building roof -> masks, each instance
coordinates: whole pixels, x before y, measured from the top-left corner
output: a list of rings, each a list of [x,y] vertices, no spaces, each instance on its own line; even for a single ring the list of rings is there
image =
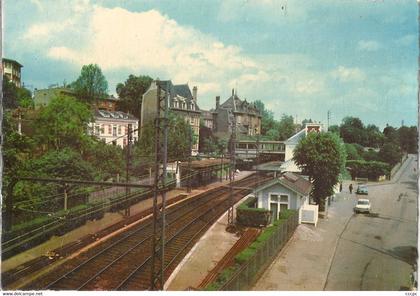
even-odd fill
[[[193,103],[195,106],[195,110],[185,110],[188,111],[192,111],[199,112],[201,111],[198,105],[194,100],[190,89],[188,85],[189,84],[184,84],[174,85],[171,80],[164,80],[160,81],[161,80],[157,81],[158,85],[166,92],[169,92],[170,96],[171,104],[175,99],[176,97],[180,97],[185,98],[185,102],[188,104]]]
[[[19,66],[19,67],[23,67],[24,66],[15,60],[6,58],[2,58],[3,61],[5,61],[13,63]]]
[[[292,190],[306,196],[310,194],[312,187],[312,183],[301,176],[300,175],[289,172],[287,172],[280,177],[280,183]]]
[[[138,120],[137,118],[130,114],[119,111],[113,111],[99,110],[95,110],[94,115],[97,118],[104,118],[116,120]]]
[[[246,99],[242,101],[236,94],[232,94],[224,103],[220,105],[220,108],[228,109],[232,109],[234,112],[243,113],[250,113],[254,114],[258,116],[261,116],[260,112],[256,107],[254,103],[250,103],[246,101]]]
[[[190,89],[188,85],[189,84],[182,84],[178,85],[175,85],[173,86],[174,90],[177,95],[181,96],[190,100],[193,100],[193,97]]]
[[[112,95],[106,97],[102,100],[109,101],[114,101],[116,102],[120,100],[119,98],[115,97]]]
[[[257,192],[269,187],[275,184],[280,184],[289,189],[295,192],[304,196],[308,196],[310,193],[312,189],[312,183],[307,180],[303,177],[297,174],[291,173],[285,173],[279,178],[277,178],[266,183],[262,185],[256,189]]]
[[[292,136],[293,137],[288,138],[285,142],[285,144],[292,144],[297,145],[300,141],[301,139],[305,137],[306,133],[306,129],[302,129],[302,130]]]

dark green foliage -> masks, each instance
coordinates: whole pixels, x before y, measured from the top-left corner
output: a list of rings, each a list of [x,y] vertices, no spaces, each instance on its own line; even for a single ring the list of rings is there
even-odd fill
[[[257,199],[256,197],[250,197],[242,203],[237,207],[237,220],[238,224],[249,227],[254,227],[265,226],[268,224],[270,217],[270,213],[268,210],[256,207]]]
[[[399,143],[402,151],[413,154],[417,153],[417,148],[418,138],[417,127],[413,126],[409,127],[403,126],[398,129]]]
[[[122,111],[127,112],[134,115],[135,117],[140,118],[142,99],[143,94],[145,93],[150,86],[153,79],[148,76],[141,76],[129,75],[128,79],[123,83],[119,83],[116,87],[116,91],[120,99],[117,104],[117,108]]]
[[[182,118],[174,113],[169,113],[168,120],[169,129],[168,130],[168,159],[184,160],[187,159],[190,153],[189,140],[190,133],[193,135],[192,144],[196,142],[191,126]],[[148,123],[143,126],[140,138],[135,149],[140,153],[145,156],[146,161],[150,161],[153,160],[155,137],[155,129],[152,123]],[[139,160],[139,161],[144,163],[145,160]]]
[[[112,178],[115,182],[117,174],[121,176],[125,173],[126,161],[126,154],[120,146],[108,145],[102,142],[98,141],[90,141],[90,144],[86,150],[84,157],[95,169],[95,173],[97,178],[103,180],[108,180]]]
[[[74,98],[62,96],[64,97],[55,97],[46,107],[41,109],[38,116],[35,121],[35,127],[36,135],[35,135],[40,145],[44,144],[50,149],[54,149],[73,148],[81,152],[88,141],[89,137],[86,133],[88,129],[88,123],[92,121],[92,116],[91,112],[86,104],[79,102]]]
[[[401,161],[402,155],[401,149],[398,145],[391,142],[388,142],[381,148],[379,152],[378,157],[380,160],[389,164],[392,166],[396,164]]]
[[[358,149],[356,148],[355,144],[352,144],[346,143],[344,144],[346,151],[347,155],[347,159],[350,160],[361,160],[362,158],[362,157],[359,153]]]
[[[349,169],[352,179],[355,179],[356,177],[367,178],[370,180],[376,181],[379,176],[387,175],[388,176],[391,168],[389,164],[383,162],[375,161],[353,160],[348,160],[346,165]]]
[[[293,158],[296,163],[302,170],[304,174],[309,176],[313,182],[312,195],[316,203],[320,205],[320,210],[324,210],[324,202],[325,198],[333,194],[333,186],[337,184],[340,172],[345,163],[346,155],[345,148],[340,139],[336,134],[330,133],[309,133],[306,137],[302,139],[295,149]]]
[[[262,116],[261,123],[261,133],[262,137],[261,140],[276,140],[280,141],[285,140],[292,136],[295,132],[295,126],[293,116],[288,116],[290,115],[283,114],[280,120],[278,121],[274,119],[273,112],[265,108],[264,102],[258,100],[254,102],[254,103],[260,112]]]
[[[102,72],[101,68],[96,64],[89,64],[82,67],[80,75],[76,81],[72,83],[72,87],[73,87],[76,93],[79,100],[92,103],[97,100],[105,98],[107,94],[108,88],[108,84],[105,77]]]
[[[13,109],[18,107],[17,92],[17,88],[15,84],[9,80],[7,76],[3,75],[3,83],[2,87],[3,93],[3,108],[8,109]]]

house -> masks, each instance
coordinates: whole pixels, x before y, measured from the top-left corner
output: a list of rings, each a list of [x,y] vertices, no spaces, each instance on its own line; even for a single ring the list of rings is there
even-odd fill
[[[24,66],[15,60],[4,58],[2,58],[2,74],[4,75],[12,82],[17,86],[15,87],[21,87],[21,68]]]
[[[203,123],[203,125],[213,131],[214,131],[215,127],[215,118],[217,113],[213,112],[215,111],[210,111],[202,110],[201,115],[201,119]]]
[[[301,170],[296,164],[293,160],[293,156],[294,150],[301,140],[306,137],[307,134],[311,132],[322,132],[322,124],[316,123],[307,123],[304,128],[295,134],[284,142],[285,146],[285,156],[284,163],[281,164],[280,169],[281,172],[291,172],[300,173]]]
[[[246,135],[251,136],[260,134],[261,128],[261,114],[254,104],[240,99],[232,88],[232,95],[222,104],[220,104],[220,97],[216,96],[216,110],[211,110],[214,114],[214,131],[220,136],[226,135],[231,133],[231,128],[234,121],[236,124],[236,131],[238,135]]]
[[[271,222],[272,222],[278,219],[281,212],[287,209],[297,210],[299,213],[299,223],[304,222],[313,222],[308,220],[306,211],[316,211],[316,216],[313,212],[313,218],[318,217],[317,206],[308,204],[312,187],[312,183],[300,175],[288,172],[279,177],[268,182],[255,189],[255,195],[257,198],[257,207],[269,210],[271,214]]]
[[[153,81],[150,87],[143,95],[141,110],[141,120],[140,125],[141,127],[148,123],[154,122],[156,115],[157,85],[161,87],[161,96],[167,96],[169,100],[168,104],[169,106],[169,110],[174,113],[183,118],[186,122],[190,124],[197,141],[192,147],[191,151],[191,155],[197,155],[198,151],[199,143],[198,144],[201,111],[197,103],[197,93],[198,89],[195,85],[192,92],[187,84],[174,85],[170,80],[165,81]]]
[[[95,120],[89,124],[90,129],[90,134],[95,136],[109,145],[115,141],[115,144],[123,147],[127,145],[128,141],[127,132],[128,134],[128,127],[130,124],[133,131],[138,129],[138,119],[132,115],[119,111],[95,110],[94,115]],[[135,132],[131,135],[134,143],[138,140],[137,134],[139,133]]]

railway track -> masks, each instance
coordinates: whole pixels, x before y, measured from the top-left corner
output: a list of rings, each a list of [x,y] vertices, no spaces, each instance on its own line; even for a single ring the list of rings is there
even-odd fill
[[[149,218],[125,232],[117,235],[82,254],[25,287],[22,289],[80,290],[149,290],[150,284],[152,229],[152,219]],[[167,209],[165,241],[165,279],[169,276],[183,257],[200,237],[229,207],[229,188],[221,187],[202,194],[193,199],[178,203]],[[256,185],[258,179],[254,176],[235,182],[235,186],[244,186],[251,187]],[[250,189],[234,189],[234,198],[235,202],[251,191]],[[266,181],[270,177],[260,178],[261,183]]]

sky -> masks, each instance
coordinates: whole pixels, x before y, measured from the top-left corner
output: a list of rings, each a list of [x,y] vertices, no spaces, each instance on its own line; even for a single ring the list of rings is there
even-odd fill
[[[30,88],[45,88],[53,84],[69,83],[77,79],[82,65],[96,63],[101,67],[109,85],[109,94],[116,94],[115,85],[126,80],[130,74],[146,75],[163,80],[170,79],[175,83],[198,87],[198,103],[201,109],[214,108],[216,96],[220,95],[222,101],[229,98],[233,87],[240,98],[249,101],[261,100],[278,120],[283,114],[293,115],[296,120],[311,119],[327,124],[327,111],[331,112],[330,124],[340,124],[344,116],[357,116],[366,124],[374,124],[382,128],[386,126],[417,125],[418,9],[416,1],[408,0],[325,0],[321,1],[303,0],[180,0],[176,1],[140,0],[3,0],[3,56],[23,63],[22,80]]]

